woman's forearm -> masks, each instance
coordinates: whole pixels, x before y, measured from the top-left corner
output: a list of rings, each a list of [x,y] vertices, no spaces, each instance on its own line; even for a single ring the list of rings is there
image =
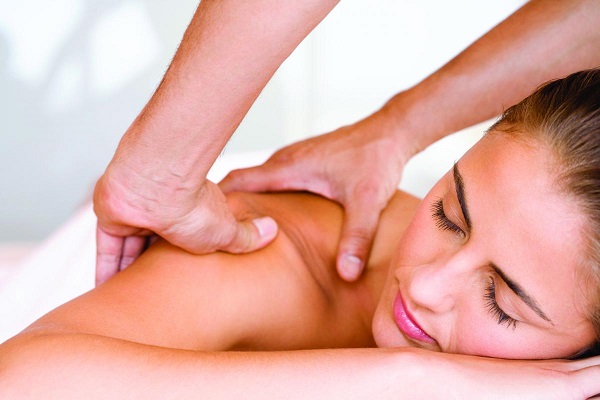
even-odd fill
[[[513,361],[431,352],[412,348],[312,350],[281,352],[203,352],[156,347],[105,337],[79,334],[24,334],[0,345],[0,397],[24,399],[99,399],[136,398],[271,399],[420,399],[480,398],[493,399],[571,399],[584,400],[600,393],[600,358],[572,362],[560,361]]]
[[[260,0],[247,1],[225,0],[202,0],[186,32],[178,50],[159,87],[149,102],[122,139],[112,164],[124,164],[148,180],[160,180],[164,185],[176,180],[176,186],[197,186],[205,177],[208,170],[261,91],[280,65],[303,39],[331,10],[339,0],[318,0],[300,1]]]
[[[409,153],[413,154],[422,150],[430,144],[451,133],[493,117],[523,98],[543,82],[580,70],[600,65],[600,31],[597,26],[600,19],[600,2],[593,0],[532,0],[465,50],[451,61],[413,88],[397,95],[381,110],[394,119],[398,138]]]
[[[99,336],[82,334],[57,334],[15,338],[0,347],[0,397],[26,399],[80,398],[93,399],[137,398],[151,399],[180,398],[228,399],[237,398],[249,399],[364,398],[407,398],[411,391],[406,386],[416,374],[411,374],[408,369],[398,369],[402,362],[402,353],[390,350],[374,349],[324,350],[281,352],[203,352],[156,347]]]

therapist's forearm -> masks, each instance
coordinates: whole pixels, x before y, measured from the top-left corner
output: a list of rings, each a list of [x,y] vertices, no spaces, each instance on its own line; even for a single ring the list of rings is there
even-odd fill
[[[177,180],[179,186],[195,186],[201,181],[261,91],[280,65],[303,39],[331,10],[339,0],[318,0],[296,1],[266,0],[241,1],[235,0],[202,0],[171,64],[155,94],[123,137],[112,163],[125,165],[149,180]]]
[[[600,64],[600,32],[598,25],[600,18],[600,3],[596,0],[532,0],[473,44],[443,67],[414,87],[396,96],[381,110],[394,120],[399,140],[403,141],[411,155],[422,150],[430,144],[451,133],[493,117],[523,98],[545,81]]]

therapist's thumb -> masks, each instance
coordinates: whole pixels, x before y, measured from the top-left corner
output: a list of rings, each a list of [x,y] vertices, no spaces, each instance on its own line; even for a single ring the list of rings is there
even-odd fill
[[[345,219],[343,224],[336,265],[338,273],[343,280],[350,282],[358,280],[362,274],[369,256],[379,219],[379,212],[373,212],[373,208],[353,207],[346,207]],[[366,213],[365,210],[371,210]]]
[[[237,222],[234,235],[230,242],[220,250],[232,253],[245,253],[254,251],[264,247],[270,243],[276,238],[278,231],[278,226],[276,222],[273,218],[267,216],[249,220],[245,220]]]

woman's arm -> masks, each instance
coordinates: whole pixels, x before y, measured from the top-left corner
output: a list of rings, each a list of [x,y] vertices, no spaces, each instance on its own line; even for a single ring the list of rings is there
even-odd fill
[[[268,399],[304,399],[308,398],[347,399],[403,399],[426,398],[430,399],[471,398],[502,399],[572,399],[583,400],[600,393],[600,360],[596,358],[571,363],[552,361],[510,361],[435,353],[407,348],[399,349],[364,349],[279,352],[250,352],[212,353],[157,347],[93,335],[77,334],[38,335],[31,333],[11,340],[2,346],[0,362],[0,397],[26,399],[76,399],[153,398]]]
[[[104,284],[43,317],[24,332],[0,346],[0,398],[113,398],[130,397],[151,398],[188,397],[269,399],[274,398],[469,398],[485,396],[492,398],[566,398],[583,399],[582,390],[595,391],[597,369],[571,373],[583,365],[563,362],[524,363],[426,352],[412,349],[370,349],[252,352],[222,352],[217,350],[241,348],[257,350],[368,345],[369,328],[353,317],[352,302],[334,303],[330,285],[336,281],[333,269],[323,275],[310,270],[318,258],[310,257],[313,263],[299,262],[297,248],[284,231],[272,245],[258,252],[238,256],[222,253],[194,256],[160,241],[127,269]],[[283,227],[294,225],[294,216],[302,219],[306,237],[318,244],[331,265],[337,242],[326,238],[339,236],[340,209],[328,202],[338,213],[323,212],[318,202],[304,204],[313,214],[300,211],[302,202],[285,205],[291,213],[285,217],[271,208],[279,217]],[[347,285],[338,281],[346,290],[359,290],[359,284]],[[315,215],[330,215],[325,220],[315,220]],[[390,218],[394,227],[403,222]]]
[[[32,328],[39,334],[81,333],[108,337],[157,346],[209,351],[239,349],[256,349],[269,350],[326,347],[355,347],[372,345],[369,312],[364,312],[353,298],[364,289],[361,285],[346,285],[337,278],[331,266],[342,216],[342,209],[334,203],[310,194],[238,194],[228,196],[228,204],[238,218],[251,218],[260,213],[268,213],[276,216],[282,228],[274,243],[260,251],[239,255],[217,252],[205,255],[193,255],[163,241],[157,242],[130,267],[95,289],[60,307],[35,322]],[[384,255],[392,250],[383,245]],[[403,223],[395,222],[394,227],[402,227]]]
[[[228,399],[238,397],[246,399],[292,398],[370,398],[376,387],[391,389],[395,383],[393,378],[398,378],[391,367],[396,357],[392,352],[379,350],[268,352],[248,352],[214,353],[163,348],[98,336],[81,334],[51,335],[47,336],[35,334],[11,340],[8,350],[4,349],[0,365],[0,397],[25,399],[78,398],[94,399],[135,398],[195,398]]]
[[[347,324],[336,325],[335,315],[329,306],[324,292],[305,266],[287,237],[282,233],[271,246],[255,253],[240,255],[217,253],[199,256],[185,252],[163,241],[156,243],[131,266],[107,282],[45,315],[26,330],[42,335],[80,334],[112,338],[155,346],[206,351],[259,348],[264,350],[367,345],[366,334]],[[355,330],[357,341],[353,342],[345,330]],[[353,310],[345,309],[350,316]]]

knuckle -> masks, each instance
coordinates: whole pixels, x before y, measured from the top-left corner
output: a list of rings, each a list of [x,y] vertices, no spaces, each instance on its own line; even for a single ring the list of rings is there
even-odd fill
[[[202,227],[194,231],[192,235],[181,236],[177,239],[188,245],[193,243],[193,252],[200,254],[210,253],[216,251],[223,251],[235,254],[244,252],[244,249],[248,247],[250,240],[245,229],[239,229],[237,220],[231,214],[223,214],[217,219],[215,215],[211,214],[210,221],[205,220]]]
[[[103,253],[99,253],[97,256],[97,262],[106,265],[118,265],[119,262],[121,258],[121,254]]]
[[[301,146],[291,145],[292,146],[285,147],[275,152],[264,164],[294,164],[299,161],[303,161],[306,151],[306,149]]]
[[[369,179],[367,180],[363,180],[358,182],[354,188],[353,195],[358,203],[365,203],[370,204],[372,208],[374,203],[378,207],[382,206],[382,202],[384,205],[387,199],[388,199],[389,195],[382,185],[378,184],[378,179]]]
[[[254,242],[254,238],[251,231],[249,227],[245,227],[240,225],[240,227],[236,230],[235,234],[230,242],[228,246],[228,251],[235,254],[244,253],[250,251],[253,247]]]
[[[360,227],[351,228],[344,232],[344,237],[341,246],[346,249],[346,251],[352,254],[365,254],[369,252],[371,245],[373,233],[372,230]]]
[[[241,179],[244,175],[244,170],[242,169],[234,169],[236,170],[232,170],[225,176],[224,180],[231,181],[235,181]]]
[[[345,233],[346,237],[350,240],[357,242],[361,242],[370,241],[372,234],[372,230],[364,227],[353,227],[347,229]]]

